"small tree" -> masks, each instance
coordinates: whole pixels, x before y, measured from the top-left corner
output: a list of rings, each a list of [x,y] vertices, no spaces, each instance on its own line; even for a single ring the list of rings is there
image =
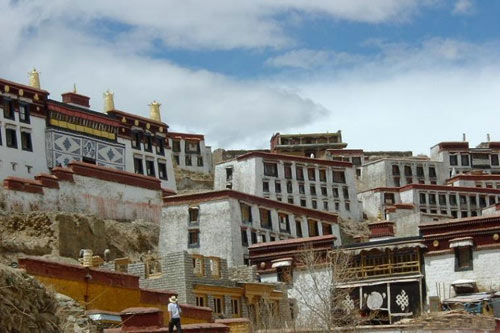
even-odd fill
[[[352,288],[345,287],[342,283],[347,281],[351,282],[357,280],[356,274],[352,267],[352,254],[339,250],[332,251],[305,248],[296,258],[297,262],[294,272],[293,285],[290,295],[296,299],[299,310],[296,321],[296,328],[328,332],[337,327],[354,327],[371,319],[362,316],[359,310],[359,304],[351,298]]]

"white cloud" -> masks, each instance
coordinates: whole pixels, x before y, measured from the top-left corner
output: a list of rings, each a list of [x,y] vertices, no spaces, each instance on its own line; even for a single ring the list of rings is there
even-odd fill
[[[52,22],[65,22],[68,26],[75,25],[91,29],[97,19],[111,21],[130,26],[131,30],[123,33],[125,36],[141,34],[143,40],[161,39],[168,46],[196,49],[200,48],[219,49],[271,47],[276,48],[293,45],[294,41],[285,30],[286,20],[282,19],[288,15],[319,15],[341,20],[372,23],[402,22],[412,17],[420,8],[430,6],[442,0],[340,0],[335,1],[323,0],[312,1],[294,0],[254,0],[250,1],[216,0],[206,1],[202,0],[140,1],[122,0],[118,2],[114,1],[91,0],[74,2],[59,0],[46,1],[40,0],[21,0],[14,2],[7,0],[0,0],[0,8],[9,23],[13,20],[7,18],[17,17],[18,22],[13,22],[13,35],[18,35],[28,28],[37,29]]]
[[[473,0],[457,0],[453,9],[452,13],[456,15],[465,15],[473,13],[474,5],[472,1]]]

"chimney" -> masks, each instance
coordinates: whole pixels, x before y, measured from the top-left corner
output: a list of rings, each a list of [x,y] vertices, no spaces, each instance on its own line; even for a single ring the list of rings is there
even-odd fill
[[[487,137],[487,142],[490,142],[490,135],[488,132]]]
[[[69,92],[65,93],[62,94],[62,102],[75,105],[80,106],[87,108],[91,107],[90,106],[89,102],[90,98],[84,95],[78,94],[76,88],[76,83],[74,86],[73,92]]]
[[[111,111],[115,109],[114,102],[114,93],[112,92],[108,89],[103,95],[104,99],[104,111],[106,112]]]
[[[40,84],[39,75],[40,73],[34,67],[32,71],[28,73],[29,77],[29,85],[34,88],[39,89],[41,89]]]
[[[468,141],[466,139],[466,135],[467,134],[463,133],[463,142],[464,142]]]
[[[153,101],[150,105],[149,103],[150,109],[150,118],[153,120],[161,122],[160,108],[161,104],[156,101]]]

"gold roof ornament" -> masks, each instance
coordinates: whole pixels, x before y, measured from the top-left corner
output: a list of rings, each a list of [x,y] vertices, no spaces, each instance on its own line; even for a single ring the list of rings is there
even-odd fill
[[[161,122],[160,107],[162,105],[155,100],[150,105],[149,103],[150,109],[150,118],[153,120]]]
[[[104,99],[104,111],[107,112],[111,111],[115,109],[114,100],[114,93],[112,92],[108,89],[103,95]]]
[[[37,71],[34,67],[32,71],[28,73],[29,77],[29,85],[34,88],[39,89],[41,89],[39,76],[40,72]]]
[[[377,221],[382,221],[382,213],[380,210],[377,216]]]
[[[74,83],[73,92],[73,93],[77,93],[77,90],[76,83]]]

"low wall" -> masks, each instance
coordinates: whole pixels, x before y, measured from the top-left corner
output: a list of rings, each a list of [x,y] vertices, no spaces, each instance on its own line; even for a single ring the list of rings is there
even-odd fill
[[[63,211],[77,213],[93,214],[103,219],[130,220],[142,219],[159,223],[163,201],[161,183],[159,179],[80,162],[70,162],[67,168],[54,168],[50,174],[41,174],[32,179],[9,177],[4,180],[3,187],[0,191],[4,210],[14,212],[27,212],[36,210],[49,211]]]

